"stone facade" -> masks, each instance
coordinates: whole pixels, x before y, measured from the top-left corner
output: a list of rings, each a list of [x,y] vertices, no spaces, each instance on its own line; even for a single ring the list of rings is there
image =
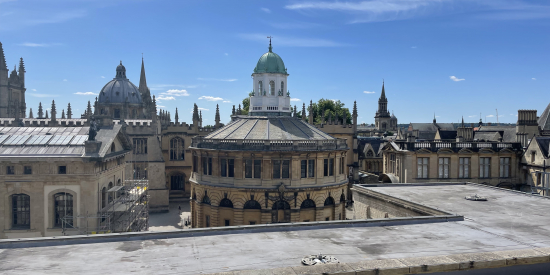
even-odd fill
[[[26,118],[26,111],[25,94],[26,90],[25,85],[25,70],[23,58],[20,59],[19,70],[15,66],[13,70],[10,74],[7,65],[2,45],[0,42],[0,118]]]

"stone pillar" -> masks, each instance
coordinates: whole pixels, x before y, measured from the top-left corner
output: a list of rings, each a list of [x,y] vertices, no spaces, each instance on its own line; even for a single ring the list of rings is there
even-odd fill
[[[244,210],[242,209],[233,209],[234,216],[233,221],[234,225],[244,225]]]

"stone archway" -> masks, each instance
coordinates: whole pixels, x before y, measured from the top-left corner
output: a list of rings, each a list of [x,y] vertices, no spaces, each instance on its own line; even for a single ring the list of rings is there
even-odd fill
[[[290,222],[291,217],[290,212],[290,207],[289,203],[285,201],[279,200],[273,204],[272,211],[272,223],[279,223]]]

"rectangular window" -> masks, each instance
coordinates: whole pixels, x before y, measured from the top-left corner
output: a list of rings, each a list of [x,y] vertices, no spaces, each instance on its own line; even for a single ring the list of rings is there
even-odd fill
[[[203,170],[203,175],[207,175],[208,173],[208,162],[207,157],[202,157],[202,161],[203,163],[202,162],[203,166],[202,164],[203,168],[202,166]]]
[[[428,178],[428,166],[429,158],[417,158],[417,178]]]
[[[273,177],[274,179],[278,179],[281,178],[281,172],[280,174],[281,166],[281,161],[279,160],[274,160],[273,163]]]
[[[479,177],[482,178],[490,178],[490,162],[491,158],[489,157],[483,157],[481,158],[480,159],[480,164]]]
[[[58,174],[65,174],[67,173],[66,166],[58,166]]]
[[[301,178],[306,178],[307,176],[307,160],[301,160]]]
[[[470,178],[470,173],[469,175],[470,169],[470,158],[464,157],[463,158],[459,158],[459,178]]]
[[[197,172],[198,170],[198,156],[193,156],[193,172]]]
[[[114,118],[116,119],[120,119],[120,109],[115,109],[114,112]]]
[[[250,225],[254,225],[257,223],[254,221],[250,221],[249,223]]]
[[[290,160],[283,160],[282,163],[282,178],[289,178],[290,173],[289,172],[290,164]]]
[[[502,178],[506,178],[510,177],[510,158],[508,157],[501,157],[500,160],[500,177]]]
[[[234,159],[228,159],[228,177],[234,177]]]
[[[439,159],[439,178],[449,178],[449,162],[450,158],[446,157],[442,157],[440,158]]]
[[[324,159],[324,169],[323,174],[324,176],[328,176],[328,159]]]
[[[227,164],[226,159],[220,159],[221,177],[227,177]]]
[[[147,138],[134,138],[133,141],[133,154],[147,154]]]
[[[14,166],[6,166],[6,174],[11,175],[15,174],[15,171]]]
[[[246,160],[245,161],[245,178],[252,178],[252,160],[248,159]]]
[[[308,177],[314,177],[315,175],[315,161],[314,159],[310,159],[309,161],[308,159]]]
[[[206,226],[204,227],[210,227],[210,217],[211,216],[207,215],[205,217],[205,224]]]
[[[224,225],[226,226],[230,226],[230,220],[226,219],[224,221]]]
[[[334,158],[330,158],[332,159],[329,159],[329,176],[333,176],[334,174]]]
[[[536,153],[537,152],[531,152],[531,163],[534,163],[536,158],[535,159]]]
[[[261,160],[254,160],[254,178],[261,178]]]
[[[208,175],[212,175],[212,158],[210,157],[208,157]]]
[[[134,163],[134,179],[147,179],[147,164],[143,163]]]
[[[16,194],[12,196],[12,228],[17,229],[26,229],[30,228],[30,196],[23,194]]]
[[[32,166],[24,166],[24,174],[32,174]]]

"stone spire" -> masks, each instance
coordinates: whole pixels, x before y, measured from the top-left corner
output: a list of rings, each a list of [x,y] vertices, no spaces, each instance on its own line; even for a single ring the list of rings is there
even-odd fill
[[[293,112],[293,117],[295,117],[296,119],[297,115],[297,109],[296,105],[294,105]]]
[[[200,118],[199,115],[198,108],[197,104],[194,104],[193,114],[192,119],[194,125],[197,126],[199,125]]]
[[[86,117],[90,117],[92,114],[92,110],[90,101],[88,101],[88,103],[87,108],[85,113]]]
[[[24,86],[25,88],[25,68],[23,59],[21,56],[20,60],[19,69],[19,76],[20,82],[23,88]]]
[[[199,116],[200,122],[199,127],[203,127],[202,124],[203,126],[202,111],[203,110],[199,111]]]
[[[62,113],[61,118],[63,119],[67,118],[65,116],[65,112],[63,108],[62,110]]]
[[[41,119],[43,118],[43,106],[42,108],[41,102],[39,102],[38,113],[38,118]]]
[[[378,101],[378,110],[377,110],[375,118],[378,117],[389,117],[390,115],[387,109],[387,104],[388,102],[385,93],[384,81],[383,83],[382,89],[381,94],[381,95]]]
[[[46,109],[45,115],[45,119],[49,119],[48,111]]]
[[[0,70],[8,70],[5,58],[4,52],[1,41],[0,44]]]
[[[357,119],[358,115],[357,110],[357,106],[356,101],[354,101],[353,112],[352,116],[353,120],[353,125],[357,125]]]
[[[176,107],[175,114],[175,124],[178,124],[179,122],[178,110]]]
[[[232,111],[232,115],[235,115],[236,114],[235,105],[233,105]]]
[[[464,125],[464,119],[462,115],[462,119],[461,126],[462,128],[466,127]]]
[[[306,116],[305,101],[303,104],[302,112],[301,116],[302,115],[301,119],[304,121],[306,121]]]
[[[435,111],[434,113],[433,124],[436,124],[436,120]]]
[[[33,115],[32,108],[30,108],[29,118],[33,118]]]
[[[72,119],[72,111],[70,103],[68,103],[67,112],[67,117],[68,119]]]
[[[220,122],[219,104],[218,103],[216,107],[215,120],[215,128],[219,128]]]
[[[55,102],[56,101],[52,100],[51,111],[51,121],[54,122],[56,121],[56,109]]]
[[[241,109],[241,105],[239,103],[237,111],[237,115],[241,115],[242,113]]]
[[[312,100],[310,100],[308,119],[309,124],[313,125],[314,121],[313,123],[313,109]]]
[[[154,94],[153,96],[152,105],[152,109],[150,114],[152,117],[153,122],[157,122],[158,119],[157,112],[156,98]]]
[[[142,89],[147,89],[146,74],[145,75],[144,60],[142,56],[141,72],[140,76],[139,89],[141,93],[142,91]]]

